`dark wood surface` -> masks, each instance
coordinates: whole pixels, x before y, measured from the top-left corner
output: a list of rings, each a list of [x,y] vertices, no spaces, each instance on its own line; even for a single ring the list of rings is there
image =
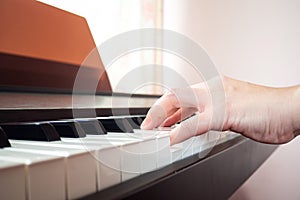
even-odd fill
[[[4,53],[0,53],[0,61],[1,59],[0,68],[0,84],[1,90],[28,92],[28,91],[59,92],[72,93],[75,81],[78,75],[79,68],[82,75],[80,81],[83,83],[88,82],[99,83],[95,85],[95,91],[87,84],[77,84],[76,91],[81,93],[111,92],[111,87],[106,73],[101,65],[97,68],[78,64],[79,65],[42,59],[23,56]]]
[[[125,115],[142,115],[146,114],[148,110],[158,97],[151,95],[132,95],[134,96],[117,94],[95,95],[82,95],[60,94],[38,93],[20,93],[0,92],[0,123],[9,122],[23,122],[52,120],[78,118],[92,118],[98,116]]]
[[[113,111],[109,108],[104,108],[102,109],[78,109],[74,110],[66,109],[48,109],[50,110],[42,109],[19,110],[0,110],[0,123],[13,122],[25,122],[44,121],[64,119],[68,119],[79,118],[74,116],[73,111],[77,112],[77,116],[80,115],[80,118],[92,118],[93,114],[90,113],[96,113],[97,116],[101,117],[105,117],[117,114],[122,115],[127,115],[129,110],[130,115],[139,115],[146,112],[149,108],[132,108],[128,110],[127,108],[118,108]]]

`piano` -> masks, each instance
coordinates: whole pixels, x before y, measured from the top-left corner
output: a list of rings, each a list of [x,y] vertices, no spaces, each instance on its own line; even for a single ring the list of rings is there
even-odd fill
[[[98,199],[154,199],[158,198],[189,199],[227,199],[264,161],[278,146],[257,143],[232,132],[211,132],[190,139],[174,146],[170,146],[169,136],[164,129],[146,131],[138,129],[150,106],[160,97],[156,95],[114,93],[87,23],[84,18],[39,2],[28,0],[1,0],[0,5],[0,89],[0,199],[83,199],[87,200]],[[95,91],[90,91],[88,86],[83,84],[75,94],[73,87],[79,67],[86,75],[83,81],[94,80],[99,81]],[[93,56],[89,63],[82,64],[87,56]],[[112,106],[112,100],[117,100],[119,104]],[[77,100],[74,105],[74,96]]]

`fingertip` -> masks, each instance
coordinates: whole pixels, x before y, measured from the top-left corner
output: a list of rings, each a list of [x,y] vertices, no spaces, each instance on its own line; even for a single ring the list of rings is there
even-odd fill
[[[142,123],[140,127],[142,128],[140,129],[151,129],[151,121],[150,117],[146,117],[146,118]]]
[[[170,142],[171,146],[176,144],[180,142],[178,142],[177,131],[178,131],[176,127],[174,130],[173,128],[173,130],[169,132],[170,136]]]
[[[170,136],[170,144],[171,146],[174,145],[173,139],[173,135],[171,133]]]

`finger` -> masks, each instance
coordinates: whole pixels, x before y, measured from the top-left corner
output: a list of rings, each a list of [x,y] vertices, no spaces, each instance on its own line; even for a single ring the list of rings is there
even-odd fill
[[[207,132],[211,129],[211,115],[210,115],[206,113],[200,113],[184,121],[170,132],[171,141],[171,145],[179,143],[183,141],[196,135],[200,135]]]
[[[144,121],[141,126],[142,129],[152,129],[157,127],[161,125],[166,119],[174,114],[180,108],[184,109],[182,110],[194,108],[192,109],[198,110],[196,109],[202,110],[208,104],[209,100],[209,95],[206,89],[201,88],[194,89],[196,88],[186,88],[184,89],[174,89],[161,97],[152,107],[149,111]]]
[[[146,117],[141,126],[142,129],[152,129],[157,127],[162,124],[163,121],[174,113],[179,109],[179,104],[174,94],[169,92],[164,95],[152,106],[148,112]]]
[[[193,108],[188,108],[184,109],[180,108],[182,109],[177,110],[174,114],[168,117],[160,126],[167,127],[169,127],[179,122],[180,122],[188,117],[189,117],[197,111],[197,109]]]

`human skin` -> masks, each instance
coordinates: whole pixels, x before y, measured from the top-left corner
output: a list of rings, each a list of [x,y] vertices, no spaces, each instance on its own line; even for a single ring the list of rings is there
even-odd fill
[[[200,135],[210,130],[221,131],[234,131],[254,140],[263,143],[280,144],[288,142],[300,134],[300,86],[280,88],[268,87],[237,80],[224,76],[218,79],[221,83],[222,87],[212,81],[209,85],[205,82],[194,85],[189,88],[184,88],[171,90],[165,94],[150,108],[144,121],[141,126],[142,129],[150,129],[167,126],[171,126],[185,119],[181,124],[170,131],[171,144],[176,144],[196,135]],[[224,98],[218,98],[222,94]],[[212,98],[217,98],[216,100],[212,100]],[[194,113],[198,113],[191,117]]]

